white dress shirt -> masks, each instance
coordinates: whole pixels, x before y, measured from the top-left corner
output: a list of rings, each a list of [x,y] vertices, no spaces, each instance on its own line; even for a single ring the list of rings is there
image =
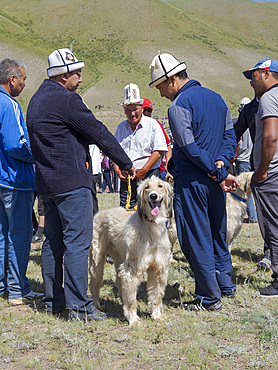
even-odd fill
[[[156,120],[146,116],[142,115],[142,117],[136,128],[133,133],[130,122],[126,120],[120,123],[116,130],[115,135],[114,135],[126,153],[131,159],[136,170],[142,168],[148,160],[151,155],[154,151],[162,151],[167,152],[167,146],[165,138],[160,126]],[[159,168],[160,161],[156,161],[158,162],[151,168],[154,169]]]

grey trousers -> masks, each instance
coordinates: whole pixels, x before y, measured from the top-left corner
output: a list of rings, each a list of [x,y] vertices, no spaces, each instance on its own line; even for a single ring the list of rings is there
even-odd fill
[[[266,180],[256,183],[252,180],[251,184],[251,188],[253,193],[256,205],[257,212],[259,225],[262,236],[265,242],[270,248],[271,263],[273,272],[272,277],[274,278],[278,278],[278,172],[268,174]]]

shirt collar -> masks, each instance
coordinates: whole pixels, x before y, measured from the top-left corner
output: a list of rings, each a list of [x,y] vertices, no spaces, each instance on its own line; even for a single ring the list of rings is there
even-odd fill
[[[146,118],[149,118],[147,117],[142,114],[141,120],[140,121],[136,127],[136,130],[141,127],[145,127],[144,126],[146,123]],[[131,124],[127,119],[125,122],[125,126],[128,128],[129,126],[131,129]]]
[[[174,101],[177,97],[178,96],[187,89],[191,87],[192,86],[197,85],[201,86],[201,85],[198,81],[194,80],[190,80],[184,84],[176,94],[173,99]]]
[[[0,87],[0,92],[1,92],[7,95],[13,99],[16,100],[6,91],[8,90],[5,90],[1,85]]]

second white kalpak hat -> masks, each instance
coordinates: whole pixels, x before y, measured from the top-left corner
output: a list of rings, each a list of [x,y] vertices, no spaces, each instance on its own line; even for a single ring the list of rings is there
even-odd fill
[[[151,75],[152,81],[149,85],[152,89],[152,87],[155,87],[164,81],[176,74],[184,70],[186,70],[187,66],[186,66],[185,62],[180,62],[172,55],[168,53],[162,53],[164,54],[159,54],[154,57],[151,64],[149,68],[151,69]]]
[[[252,101],[247,97],[245,97],[240,101],[239,106],[240,107],[238,107],[240,111],[242,110],[245,105],[250,103]]]
[[[70,50],[66,48],[61,48],[63,49],[58,49],[54,51],[49,55],[48,59],[49,67],[47,70],[48,77],[51,77],[81,69],[85,66],[83,61],[78,61],[78,60]]]
[[[125,86],[124,91],[124,107],[131,104],[135,104],[142,105],[143,103],[143,99],[140,99],[140,92],[138,87],[136,84],[130,83],[130,84]]]

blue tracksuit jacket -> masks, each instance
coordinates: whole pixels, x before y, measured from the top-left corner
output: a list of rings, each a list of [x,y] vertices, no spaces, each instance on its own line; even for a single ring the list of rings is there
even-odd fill
[[[173,159],[171,165],[170,170],[174,177],[197,170],[201,170],[217,177],[219,183],[227,177],[228,173],[226,169],[229,167],[229,161],[234,157],[236,146],[236,139],[232,122],[228,106],[222,97],[218,94],[208,89],[201,87],[200,83],[194,80],[189,80],[178,92],[168,110],[169,123],[175,142],[173,149]],[[216,169],[215,160],[222,160],[227,168]]]
[[[0,86],[0,186],[8,189],[28,191],[35,190],[35,178],[33,166],[33,159],[30,147],[29,140],[25,126],[23,115],[20,107],[18,103],[5,89]]]

